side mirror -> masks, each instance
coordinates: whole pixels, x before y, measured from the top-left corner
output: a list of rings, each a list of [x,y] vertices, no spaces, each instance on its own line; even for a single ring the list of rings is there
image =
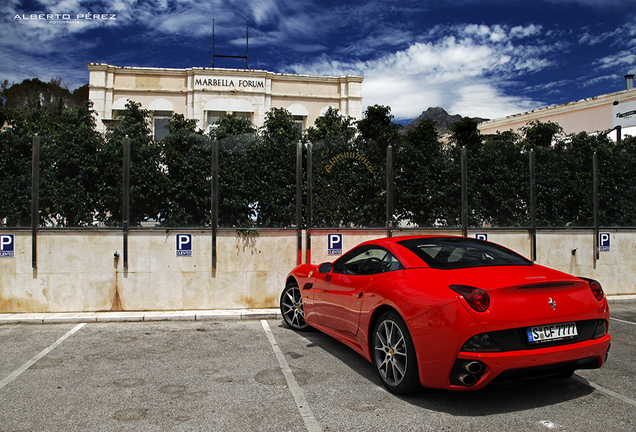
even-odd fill
[[[332,263],[327,262],[320,264],[320,265],[318,269],[319,273],[327,274],[331,272],[332,268]]]

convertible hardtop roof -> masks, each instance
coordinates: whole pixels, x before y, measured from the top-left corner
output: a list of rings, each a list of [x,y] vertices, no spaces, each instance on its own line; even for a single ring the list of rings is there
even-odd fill
[[[406,240],[425,238],[464,238],[469,239],[466,237],[450,235],[412,235],[408,236],[401,236],[387,237],[366,241],[361,244],[374,244],[383,245],[392,244]]]
[[[390,248],[397,252],[394,247],[388,247],[398,243],[421,260],[431,267],[441,269],[458,269],[472,267],[521,265],[525,266],[532,265],[532,261],[505,247],[497,244],[474,238],[460,236],[442,235],[421,235],[419,236],[402,236],[383,239],[369,243]],[[403,263],[407,266],[415,264],[409,256],[409,264]]]

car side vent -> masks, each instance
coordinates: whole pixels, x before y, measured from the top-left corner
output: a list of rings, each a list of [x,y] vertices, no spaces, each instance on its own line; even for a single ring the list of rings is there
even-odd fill
[[[304,290],[311,289],[313,287],[313,283],[308,283],[310,282],[306,283],[303,287]]]

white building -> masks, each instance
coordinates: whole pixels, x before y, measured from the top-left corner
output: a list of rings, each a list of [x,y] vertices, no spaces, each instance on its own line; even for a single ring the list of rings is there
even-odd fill
[[[626,135],[636,136],[636,88],[634,88],[634,75],[625,75],[625,90],[549,107],[539,109],[481,123],[477,126],[483,135],[492,134],[509,130],[517,130],[534,120],[557,123],[563,128],[565,133],[572,133],[587,132],[592,134],[616,129],[609,135],[616,140],[619,129],[623,139]]]
[[[138,102],[151,113],[153,132],[158,139],[166,135],[168,131],[163,127],[172,113],[182,113],[186,118],[198,120],[197,127],[206,130],[221,116],[227,114],[249,118],[256,126],[262,126],[267,112],[273,108],[286,108],[302,130],[313,125],[315,120],[330,107],[338,109],[343,115],[358,119],[362,119],[362,86],[363,76],[341,76],[337,77],[272,73],[267,71],[239,69],[201,68],[174,69],[162,68],[122,67],[93,63],[89,63],[89,97],[97,114],[97,128],[103,131],[119,110],[123,110],[128,100]]]

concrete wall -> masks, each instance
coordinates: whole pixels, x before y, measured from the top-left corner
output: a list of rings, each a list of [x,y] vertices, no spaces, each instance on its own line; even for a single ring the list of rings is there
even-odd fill
[[[258,236],[239,237],[235,231],[219,231],[217,238],[217,269],[212,271],[211,231],[180,230],[176,231],[134,230],[129,233],[128,270],[123,267],[122,233],[118,231],[41,231],[38,235],[38,256],[37,269],[32,269],[31,235],[29,231],[13,232],[4,229],[1,234],[15,234],[15,258],[0,258],[0,312],[71,312],[75,311],[231,309],[276,307],[287,273],[296,265],[297,255],[296,248],[297,240],[295,231],[261,231]],[[176,257],[176,237],[178,233],[192,233],[193,257]],[[119,258],[114,257],[115,252],[119,253]]]
[[[595,263],[594,256],[594,230],[540,230],[537,234],[537,263],[571,274],[595,279],[599,281],[607,295],[636,294],[636,230],[611,230],[603,229],[602,232],[610,232],[610,252],[599,252],[599,258]],[[311,240],[311,263],[316,264],[337,259],[337,257],[327,255],[327,233],[343,232],[343,247],[345,251],[364,241],[385,236],[385,231],[379,231],[313,230]],[[502,245],[530,259],[532,251],[531,244],[531,237],[528,230],[468,230],[468,237],[474,237],[478,233],[488,233],[488,240]],[[395,230],[393,236],[414,235],[461,235],[461,231],[453,230],[443,231],[437,230],[433,231]]]
[[[122,233],[117,230],[41,230],[38,235],[37,269],[32,269],[31,232],[2,229],[0,234],[15,234],[15,257],[0,258],[0,312],[47,312],[227,309],[262,308],[276,307],[287,274],[297,263],[297,239],[295,230],[260,231],[258,236],[239,237],[234,230],[221,230],[217,235],[217,269],[212,269],[211,232],[207,230],[132,230],[129,235],[128,270],[123,267]],[[610,231],[611,247],[610,252],[600,252],[600,259],[594,263],[593,230],[541,231],[537,234],[537,262],[568,273],[599,279],[607,295],[636,294],[636,231],[620,230]],[[527,231],[485,231],[491,239],[530,258],[530,237]],[[311,262],[315,264],[337,258],[327,255],[327,234],[338,231],[316,230],[312,232]],[[368,239],[383,237],[386,231],[342,231],[345,251]],[[176,234],[192,233],[193,257],[176,257]],[[428,234],[458,234],[458,231],[396,231],[393,235]]]

